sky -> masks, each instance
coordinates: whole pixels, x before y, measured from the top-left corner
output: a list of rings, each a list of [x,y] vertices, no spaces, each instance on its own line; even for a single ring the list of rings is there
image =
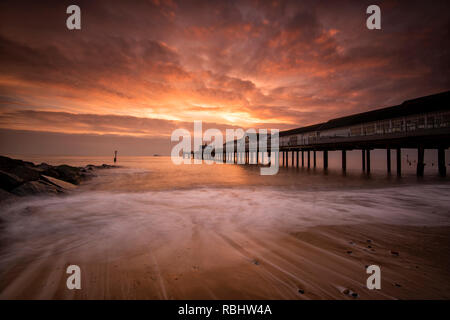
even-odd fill
[[[193,131],[193,120],[202,120],[204,130],[208,128],[276,128],[282,130],[313,124],[337,117],[397,104],[409,99],[450,90],[449,1],[329,1],[309,0],[287,1],[174,1],[151,0],[133,1],[98,0],[80,1],[40,1],[2,0],[0,4],[0,154],[105,155],[118,148],[119,154],[134,155],[169,154],[172,146],[170,136],[174,129],[183,128]],[[381,30],[369,30],[366,26],[366,7],[375,3],[381,8]],[[66,26],[66,8],[73,3],[81,8],[81,30],[68,30]]]

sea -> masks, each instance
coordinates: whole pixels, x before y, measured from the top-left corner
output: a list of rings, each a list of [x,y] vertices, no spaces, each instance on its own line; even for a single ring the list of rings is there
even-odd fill
[[[424,178],[415,177],[415,150],[402,152],[402,177],[397,177],[395,171],[395,153],[392,154],[392,174],[386,172],[386,151],[372,151],[371,174],[364,173],[361,168],[361,152],[352,151],[347,154],[348,163],[346,172],[342,172],[340,152],[331,152],[329,156],[329,170],[322,170],[322,153],[317,153],[317,166],[309,168],[293,165],[289,156],[289,167],[280,167],[278,174],[271,176],[260,175],[261,165],[213,164],[174,164],[170,157],[162,156],[135,157],[118,155],[117,168],[97,170],[95,178],[84,182],[76,189],[59,196],[35,196],[25,197],[1,206],[0,217],[2,224],[0,235],[0,270],[26,259],[50,255],[84,246],[103,248],[126,245],[133,246],[133,242],[144,237],[154,245],[174,247],[189,240],[193,233],[201,230],[224,233],[229,232],[288,232],[326,225],[381,223],[405,225],[434,226],[450,225],[450,179],[438,177],[436,154],[427,152]],[[53,165],[65,164],[77,166],[113,164],[113,157],[7,155],[39,164],[43,162]]]

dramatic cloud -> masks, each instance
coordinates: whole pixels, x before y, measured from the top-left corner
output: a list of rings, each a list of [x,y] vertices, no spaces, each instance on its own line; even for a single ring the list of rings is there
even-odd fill
[[[233,126],[284,129],[316,123],[334,117],[399,103],[403,100],[450,89],[449,20],[447,13],[450,7],[447,1],[383,1],[379,3],[382,13],[382,30],[369,30],[365,27],[366,9],[370,2],[362,1],[143,1],[77,1],[82,13],[82,30],[68,31],[65,24],[68,1],[15,1],[0,2],[0,128],[6,129],[75,134],[90,134],[161,138],[169,136],[172,130],[179,127],[192,127],[192,120],[202,120],[208,125],[222,129]]]

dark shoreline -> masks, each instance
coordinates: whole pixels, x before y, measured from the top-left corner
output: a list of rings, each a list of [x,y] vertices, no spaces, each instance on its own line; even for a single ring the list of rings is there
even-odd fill
[[[53,166],[46,163],[42,163],[37,165],[31,162],[0,156],[0,202],[11,198],[41,194],[59,194],[64,193],[83,182],[96,176],[95,170],[115,168],[119,167],[105,164],[99,166],[89,165],[82,167],[75,167],[67,165],[63,165]]]

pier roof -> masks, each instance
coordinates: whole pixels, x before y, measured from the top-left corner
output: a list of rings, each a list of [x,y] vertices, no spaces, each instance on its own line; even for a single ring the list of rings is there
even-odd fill
[[[302,133],[350,126],[358,124],[395,118],[417,114],[448,110],[450,109],[450,91],[422,97],[405,101],[399,105],[378,109],[370,111],[332,119],[326,122],[308,126],[302,127],[280,132],[280,136],[285,136]]]

